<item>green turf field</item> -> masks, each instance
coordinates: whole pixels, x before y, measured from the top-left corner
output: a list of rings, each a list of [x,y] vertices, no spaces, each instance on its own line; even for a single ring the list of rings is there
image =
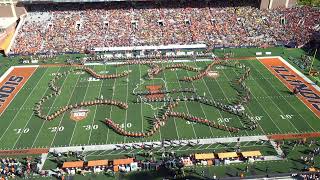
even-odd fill
[[[105,118],[110,118],[126,130],[131,132],[146,131],[151,125],[153,117],[159,113],[164,103],[135,103],[137,96],[133,94],[134,90],[146,90],[145,85],[159,85],[168,90],[176,88],[195,88],[198,95],[205,96],[209,99],[214,99],[227,104],[232,103],[238,98],[237,93],[230,83],[241,74],[241,70],[226,66],[218,65],[211,69],[219,73],[219,78],[213,79],[208,77],[192,82],[178,81],[185,76],[192,76],[197,73],[180,69],[173,70],[167,70],[157,76],[152,80],[143,80],[149,68],[147,65],[126,65],[122,66],[106,65],[89,66],[100,74],[111,74],[132,70],[127,77],[96,81],[91,79],[89,74],[79,71],[70,73],[57,81],[57,85],[62,88],[61,94],[51,99],[44,104],[44,113],[49,114],[57,110],[62,106],[78,103],[87,100],[94,100],[102,96],[106,99],[112,99],[126,102],[129,106],[127,110],[120,109],[113,106],[95,106],[87,107],[89,114],[84,120],[76,122],[71,120],[69,111],[49,122],[36,117],[33,110],[35,105],[42,97],[51,93],[48,84],[56,73],[62,73],[76,67],[39,67],[20,91],[0,118],[1,123],[0,130],[0,139],[1,149],[11,149],[84,145],[101,144],[109,144],[169,139],[191,139],[236,136],[248,136],[257,135],[314,132],[320,130],[320,121],[301,101],[289,92],[287,88],[258,61],[242,61],[238,62],[251,68],[251,74],[245,82],[251,90],[252,100],[245,107],[247,113],[259,123],[258,129],[252,130],[243,129],[244,122],[240,117],[197,102],[182,101],[174,111],[183,112],[211,120],[217,123],[242,129],[237,133],[232,133],[176,118],[170,118],[167,124],[160,128],[159,132],[149,138],[140,138],[126,137],[118,134],[104,124]],[[187,62],[184,64],[203,69],[210,62]],[[171,95],[181,97],[189,95],[186,93]],[[165,67],[168,64],[160,64]]]

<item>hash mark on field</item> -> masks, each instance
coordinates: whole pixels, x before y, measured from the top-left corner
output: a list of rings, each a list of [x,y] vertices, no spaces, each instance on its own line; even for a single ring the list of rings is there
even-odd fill
[[[4,132],[0,138],[0,143],[2,139],[8,130],[9,128],[18,116],[18,115],[20,111],[20,108],[17,113],[16,113],[14,117]],[[31,92],[25,100],[21,107],[23,107],[27,101],[30,97],[34,90],[36,86],[35,85]],[[23,87],[20,88],[20,89],[21,90]]]
[[[112,87],[112,96],[111,100],[113,100],[114,97],[116,84],[117,78],[115,78],[114,83]],[[110,128],[108,128],[106,141],[105,144],[107,144],[109,138]],[[109,117],[111,118],[113,107],[112,109],[113,106],[110,107]],[[115,68],[116,72],[117,75],[117,68]]]
[[[92,127],[95,121],[96,111],[97,113],[97,107],[98,107],[96,104],[93,118],[91,125],[91,126]],[[87,144],[89,144],[90,140],[91,140],[91,136],[93,128],[90,129],[90,132]],[[102,87],[103,86],[101,86],[99,92],[99,97],[101,95]],[[105,67],[105,72],[107,69],[105,65]],[[101,85],[103,84],[103,81],[101,81]]]
[[[283,98],[285,102],[286,100],[286,104],[288,104],[292,109],[296,113],[304,120],[313,131],[315,131],[315,130],[308,122],[304,117],[305,116],[303,116],[298,112],[297,112],[295,107],[291,105],[292,104],[288,102],[287,99],[282,97],[282,100]],[[271,84],[272,87],[277,93],[278,94],[281,96],[281,95],[276,89],[272,83],[268,80],[267,80],[269,84]],[[262,77],[265,76],[263,75],[259,72],[258,72]],[[278,78],[276,79],[281,82]],[[262,63],[264,66],[265,68],[266,66]],[[267,67],[268,71],[269,72],[270,72],[268,68]],[[272,72],[271,73],[276,77]],[[297,131],[299,132],[298,129]]]
[[[141,131],[144,131],[144,124],[143,113],[142,108],[143,110],[143,103],[140,103],[140,111],[142,124]],[[140,64],[138,65],[139,67],[139,77],[141,80],[141,73]],[[160,140],[161,138],[161,132],[160,134]]]
[[[126,108],[125,122],[125,127],[124,125],[125,132],[127,128],[127,119],[128,115],[128,111]],[[128,102],[129,84],[127,84],[127,89],[126,93],[127,91],[126,96],[126,104]],[[129,66],[128,64],[127,67],[128,72],[130,72]],[[125,135],[124,140],[124,144],[126,141],[127,135],[126,137]],[[128,80],[130,76],[130,73],[129,73],[127,77]]]
[[[191,123],[192,128],[196,139],[198,139],[198,136],[196,134],[193,123]],[[174,71],[176,76],[176,79],[179,83],[180,88],[182,88],[182,87],[179,80],[177,73],[177,71]],[[188,114],[190,114],[188,107],[185,101],[184,102],[185,106]],[[185,93],[182,93],[183,97]]]
[[[69,142],[69,146],[70,146],[75,132],[78,122],[79,121],[76,121],[75,126],[74,126],[72,135]],[[85,94],[82,101],[85,101],[85,97],[86,98],[89,87],[90,86],[87,86],[86,89]],[[89,81],[88,85],[90,85],[90,83],[93,81]],[[94,70],[94,67],[93,68]]]
[[[276,96],[272,96],[266,95],[268,96],[255,96],[256,99],[273,99],[290,98],[297,98],[293,95],[286,95]],[[6,111],[10,111],[27,110],[33,110],[34,107],[24,107],[22,108],[7,108]],[[220,101],[224,101],[227,100],[227,98],[213,98],[212,100]],[[43,106],[42,109],[58,108],[62,108],[60,107],[56,107],[58,106],[51,107],[53,106],[47,107]],[[237,98],[233,97],[229,97],[228,99],[231,100],[237,100]],[[129,106],[131,104],[135,104],[137,103],[129,102],[128,101]]]
[[[73,88],[73,90],[70,96],[67,104],[69,104],[71,99],[73,96],[74,92],[76,88]],[[51,148],[55,140],[56,136],[58,132],[59,131],[56,131],[53,139],[50,145]],[[60,127],[63,119],[66,113],[65,112],[62,116],[60,121],[58,127]],[[81,75],[78,75],[78,77],[76,83],[77,84],[79,80]]]
[[[254,81],[259,79],[266,80],[273,80],[277,78],[274,77],[272,78],[250,78],[246,79],[249,80]],[[91,85],[88,87],[102,87],[100,86],[107,87],[111,87],[111,85],[107,84],[103,84],[105,85]],[[83,87],[87,87],[88,86],[74,85],[67,85],[69,86],[65,86],[65,88]],[[135,85],[137,84],[131,83],[126,84],[122,83],[118,83],[120,84],[117,84],[117,86]],[[219,79],[216,81],[219,82],[227,82],[227,80]],[[172,84],[178,84],[178,82],[172,82],[169,81],[165,83]],[[40,86],[36,88],[38,89],[42,88],[44,89],[48,88],[46,87],[48,86]],[[216,82],[215,80],[208,79],[208,81]],[[31,90],[34,88],[23,88],[27,90],[29,89]],[[94,81],[89,81],[92,82],[94,83]]]
[[[209,93],[211,98],[213,99],[213,96],[205,80],[203,79],[205,78],[201,78],[201,79],[203,83],[206,87],[207,91],[205,91]],[[220,118],[224,118],[223,117],[221,113],[219,109],[218,112],[220,114]],[[230,131],[228,131],[228,133],[230,136],[231,138],[232,136],[232,135]],[[224,125],[227,126],[226,122],[223,122]],[[194,64],[198,67],[199,67],[196,63],[195,61]]]
[[[180,139],[179,134],[177,127],[176,121],[175,117],[173,118],[176,131],[177,137],[179,139]],[[164,79],[165,83],[167,80],[165,75],[165,71],[162,75]],[[162,139],[161,134],[161,128],[159,128],[160,139],[162,142],[161,137]],[[167,84],[165,84],[166,86],[166,90],[168,90]],[[163,64],[161,64],[162,69],[163,68]]]
[[[229,104],[230,104],[230,100],[225,93],[222,87],[218,81],[217,83],[218,85],[220,90],[221,90],[223,95],[226,99]],[[236,117],[242,126],[245,127],[242,122],[240,118],[237,116]],[[224,75],[228,80],[228,82],[231,82],[229,78],[225,75],[224,71],[222,71]],[[247,135],[248,136],[249,136],[249,132],[248,134],[247,130],[244,129],[244,130]]]
[[[31,119],[34,114],[33,110],[28,120],[23,129],[25,129],[29,123]],[[45,72],[44,72],[39,80],[35,86],[36,88],[37,86],[44,76],[48,70],[47,68]],[[22,134],[23,133],[19,134],[19,135],[14,144],[12,147],[13,150],[16,145]],[[29,95],[31,95],[33,92],[35,88],[33,90]],[[47,90],[49,88],[48,86]]]
[[[39,130],[36,137],[33,142],[32,147],[33,147],[36,142],[38,138],[38,136],[39,136],[46,121],[44,119],[40,129]],[[49,109],[48,114],[50,114],[52,110],[54,104],[57,98],[57,95],[54,99],[54,100],[50,108]],[[66,77],[66,79],[62,82],[61,89],[63,86],[65,81],[69,75],[69,73]],[[55,72],[59,72],[61,68],[60,66],[59,69]]]
[[[254,116],[250,109],[249,109],[247,105],[246,104],[247,109],[251,116],[252,118]],[[261,126],[260,123],[257,123],[262,131],[264,135],[265,134],[266,134],[264,130]],[[238,74],[233,68],[233,72],[238,75]],[[229,79],[225,73],[223,72],[225,76]],[[252,96],[254,96],[253,92],[252,94],[251,92]]]
[[[205,117],[205,119],[208,119],[206,114],[204,110],[203,111],[203,106],[200,102],[200,105],[202,112]],[[212,137],[214,137],[213,130],[212,132],[212,127],[209,126],[209,127]],[[195,90],[196,89],[194,85],[193,81],[191,81],[192,86]],[[189,72],[187,71],[186,71],[188,75],[189,77]]]
[[[262,93],[263,91],[265,95],[269,95],[268,94],[265,90],[265,89],[262,88],[259,83],[256,83],[258,87],[262,90]],[[283,112],[273,100],[270,101],[277,107],[277,108],[281,113],[282,114],[287,114]],[[287,120],[298,133],[299,131],[289,119],[287,119]],[[280,94],[279,94],[277,90],[275,90],[277,89],[273,87],[272,82],[271,84],[268,80],[268,82],[277,94],[282,95]],[[259,72],[260,71],[255,70],[256,72],[260,74],[260,76],[264,77],[262,76],[265,76]],[[286,104],[288,104],[287,101]],[[253,65],[254,67],[254,64]]]

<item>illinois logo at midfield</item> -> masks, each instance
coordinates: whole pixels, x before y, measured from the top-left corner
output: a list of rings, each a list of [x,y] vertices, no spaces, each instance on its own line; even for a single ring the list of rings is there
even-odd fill
[[[75,121],[79,121],[84,120],[87,116],[89,112],[89,110],[87,109],[76,109],[71,111],[70,119]]]

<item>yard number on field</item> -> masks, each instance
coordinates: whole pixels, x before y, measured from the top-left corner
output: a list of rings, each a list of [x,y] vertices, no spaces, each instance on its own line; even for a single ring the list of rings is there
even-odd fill
[[[64,127],[62,126],[56,126],[54,127],[47,128],[52,132],[60,132],[64,130]]]
[[[195,124],[196,124],[196,122],[186,121],[186,124],[190,125]]]
[[[253,116],[249,117],[251,120],[260,121],[261,120],[263,116]]]
[[[17,129],[14,129],[14,130],[17,134],[21,134],[21,133],[25,134],[29,132],[31,130],[28,128],[21,128]]]
[[[284,114],[286,115],[281,115],[279,116],[283,119],[288,119],[286,120],[291,119],[292,119],[294,115],[290,114]]]
[[[123,123],[119,126],[122,128],[126,128],[124,127],[128,128],[131,128],[132,126],[132,124],[130,123]]]
[[[87,130],[96,130],[100,127],[97,125],[86,125],[82,127],[86,128],[84,129]]]
[[[232,118],[218,118],[217,121],[218,119],[218,123],[229,123]]]

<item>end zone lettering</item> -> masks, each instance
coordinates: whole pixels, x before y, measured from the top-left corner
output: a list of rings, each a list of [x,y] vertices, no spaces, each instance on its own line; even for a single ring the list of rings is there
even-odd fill
[[[311,89],[310,88],[310,87],[303,82],[299,80],[298,79],[296,75],[290,73],[290,72],[286,67],[282,66],[271,66],[276,73],[289,84],[293,86],[297,86],[301,95],[319,112],[320,112],[320,95],[319,95]]]
[[[24,77],[20,76],[10,76],[10,77],[0,88],[0,108],[6,100],[10,95],[16,88],[16,86],[18,86],[21,81],[22,83],[22,81]]]

